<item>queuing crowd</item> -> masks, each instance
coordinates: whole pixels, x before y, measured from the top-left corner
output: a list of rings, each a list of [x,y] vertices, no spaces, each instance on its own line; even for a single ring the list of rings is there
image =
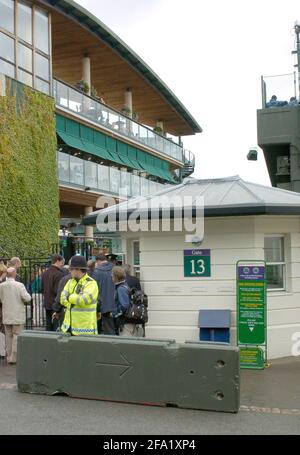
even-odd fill
[[[15,364],[17,360],[17,336],[23,330],[26,320],[25,304],[35,305],[35,296],[43,294],[42,300],[45,310],[47,331],[59,331],[73,335],[90,335],[101,334],[105,335],[145,337],[144,319],[128,318],[128,311],[131,307],[132,295],[138,295],[142,299],[147,297],[143,292],[138,278],[131,275],[130,266],[126,265],[122,267],[116,265],[116,255],[98,255],[95,261],[88,261],[82,256],[74,255],[66,266],[63,256],[56,254],[52,256],[50,268],[44,269],[38,267],[34,270],[29,283],[23,283],[19,271],[21,267],[21,262],[19,258],[13,258],[5,265],[0,262],[0,357],[6,356],[7,363]]]

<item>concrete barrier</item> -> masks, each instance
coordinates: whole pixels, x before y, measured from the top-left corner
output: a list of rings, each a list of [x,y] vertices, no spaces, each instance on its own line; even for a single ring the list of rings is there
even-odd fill
[[[174,340],[157,340],[103,336],[72,337],[68,334],[25,331],[18,338],[17,381],[19,391],[24,392],[51,395],[63,393],[73,397],[186,408],[228,412],[238,412],[240,391],[239,382],[239,350],[233,346],[195,343],[176,344]]]

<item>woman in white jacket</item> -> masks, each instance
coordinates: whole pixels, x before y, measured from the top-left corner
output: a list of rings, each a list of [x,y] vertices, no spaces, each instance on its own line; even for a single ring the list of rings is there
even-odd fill
[[[16,269],[8,267],[6,281],[0,285],[0,299],[2,303],[2,315],[5,332],[6,344],[7,362],[15,365],[17,356],[17,336],[23,329],[25,323],[26,315],[24,304],[31,302],[31,297],[22,283],[15,281],[17,274]]]

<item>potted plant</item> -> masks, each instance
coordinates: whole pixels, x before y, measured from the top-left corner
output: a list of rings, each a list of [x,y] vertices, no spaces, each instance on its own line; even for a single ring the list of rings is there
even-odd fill
[[[88,93],[90,89],[89,84],[83,80],[80,80],[80,81],[75,84],[77,85],[75,85],[77,89],[86,94],[88,94]]]
[[[98,98],[99,99],[97,91],[95,87],[93,86],[91,86],[91,96],[95,98]]]
[[[121,111],[122,113],[123,114],[127,116],[129,116],[133,113],[132,112],[128,107],[123,107]]]
[[[152,130],[156,133],[162,135],[164,134],[164,132],[162,128],[158,126],[157,126]]]

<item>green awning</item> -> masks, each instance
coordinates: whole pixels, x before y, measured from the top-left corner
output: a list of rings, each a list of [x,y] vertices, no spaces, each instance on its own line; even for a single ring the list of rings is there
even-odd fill
[[[112,161],[113,159],[110,155],[104,148],[100,147],[97,146],[89,142],[84,141],[78,137],[76,137],[64,132],[58,131],[57,133],[64,143],[73,148],[98,157],[102,159]]]
[[[128,166],[132,167],[132,166],[126,163],[124,159],[123,161],[123,157],[122,157],[118,154],[116,152],[110,151],[109,154],[111,155],[111,159],[110,160],[123,166]]]
[[[88,152],[89,153],[98,157],[102,158],[106,160],[112,160],[112,158],[109,152],[105,149],[89,142],[83,141],[82,139],[82,141]]]
[[[64,143],[73,148],[85,152],[87,152],[87,150],[81,139],[78,137],[73,136],[68,134],[64,132],[58,131],[57,133]]]

